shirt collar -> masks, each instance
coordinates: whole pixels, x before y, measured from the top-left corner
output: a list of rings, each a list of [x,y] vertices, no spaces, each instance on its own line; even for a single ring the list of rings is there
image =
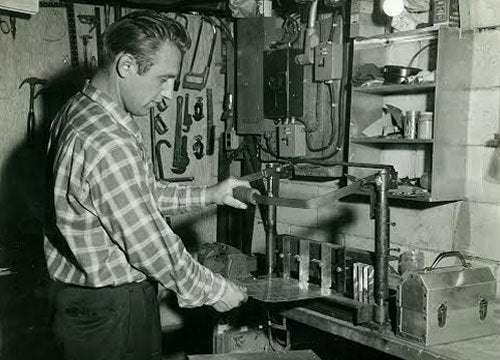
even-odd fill
[[[140,139],[142,138],[139,126],[137,124],[134,120],[131,114],[128,113],[115,102],[105,93],[96,88],[88,81],[87,81],[82,91],[82,93],[90,98],[104,108],[108,112],[109,112],[114,120],[127,129],[135,138]]]

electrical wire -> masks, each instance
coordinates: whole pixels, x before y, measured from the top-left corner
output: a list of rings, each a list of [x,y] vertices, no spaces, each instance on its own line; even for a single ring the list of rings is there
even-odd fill
[[[299,39],[300,35],[300,25],[296,19],[292,15],[286,14],[280,15],[284,20],[282,26],[284,30],[282,37],[277,41],[269,45],[270,48],[277,48],[281,46],[286,45],[289,47]]]
[[[235,41],[233,36],[231,32],[226,23],[224,23],[222,19],[216,18],[219,22],[220,23],[217,23],[210,17],[203,15],[202,18],[203,19],[207,22],[219,29],[220,31],[224,33],[231,43],[234,48],[235,46]]]
[[[342,77],[341,75],[337,105],[338,123],[336,141],[335,145],[330,152],[319,157],[311,158],[302,157],[290,159],[290,162],[297,163],[303,162],[309,160],[315,161],[320,160],[326,160],[331,158],[337,154],[342,148],[345,130],[345,113],[344,109],[345,95],[345,79],[347,75],[348,59],[348,52],[344,48],[343,54]],[[343,40],[343,16],[340,12],[337,16],[339,24],[338,27],[342,32],[339,38]],[[322,150],[325,150],[332,145],[330,146]],[[334,86],[331,83],[330,86]]]
[[[427,45],[426,45],[420,49],[413,55],[408,64],[408,67],[411,67],[415,59],[426,49],[431,47],[435,47],[437,45],[432,43],[431,43]]]
[[[335,116],[337,112],[335,110],[334,97],[335,97],[332,83],[327,83],[328,88],[330,97],[330,135],[327,144],[323,146],[316,148],[312,146],[312,142],[311,138],[312,132],[306,133],[306,145],[309,151],[314,152],[320,152],[327,149],[331,147],[335,139],[336,135],[338,136],[339,132],[340,120],[337,126],[337,131],[335,131]],[[319,122],[317,122],[318,126],[319,128]],[[318,103],[320,99],[317,99]]]

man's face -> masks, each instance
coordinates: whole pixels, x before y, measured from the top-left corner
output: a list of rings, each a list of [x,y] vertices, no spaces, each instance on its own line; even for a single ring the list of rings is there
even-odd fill
[[[148,115],[150,109],[155,107],[164,100],[169,100],[173,98],[173,94],[174,82],[179,71],[182,58],[181,53],[177,46],[169,42],[165,42],[158,50],[154,60],[153,64],[148,71],[141,75],[134,72],[126,78],[123,84],[121,93],[124,106],[127,111],[133,115],[138,116]]]

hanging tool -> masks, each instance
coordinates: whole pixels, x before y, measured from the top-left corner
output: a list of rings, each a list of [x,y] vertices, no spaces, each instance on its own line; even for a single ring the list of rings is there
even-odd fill
[[[179,71],[177,75],[176,79],[174,83],[174,91],[178,91],[180,87],[180,81],[183,67],[184,59],[184,52],[182,52],[181,57],[181,61]],[[176,21],[179,18],[185,21],[182,25],[182,22],[181,24],[187,32],[188,30],[188,19],[185,15],[176,13],[175,18]]]
[[[101,63],[102,59],[102,50],[103,46],[102,39],[101,22],[100,7],[96,6],[95,8],[94,6],[95,27],[96,44],[97,50],[97,57],[98,63]]]
[[[200,22],[200,26],[193,55],[192,54],[192,58],[190,67],[189,72],[184,75],[183,82],[183,87],[188,89],[201,90],[205,87],[208,79],[211,64],[217,37],[217,30],[216,28],[209,18],[203,17]],[[213,35],[208,58],[207,63],[202,73],[195,73],[193,70],[197,55],[198,50],[200,45],[200,41],[203,29],[204,20],[210,21],[210,24],[212,28]]]
[[[156,148],[155,150],[156,141],[155,120],[154,109],[152,108],[151,107],[149,115],[150,125],[150,134],[151,154],[151,158],[152,162],[153,172],[155,176],[155,179],[158,179],[158,175],[156,157]]]
[[[208,87],[206,91],[207,93],[207,148],[206,152],[207,156],[214,154],[215,132],[215,127],[213,121],[213,102],[212,89]]]
[[[194,106],[194,111],[193,118],[197,121],[199,121],[204,118],[203,107],[203,97],[199,96]]]
[[[161,102],[162,103],[158,103],[157,108],[157,109],[159,112],[163,112],[167,110],[168,106],[167,102],[164,98]]]
[[[96,56],[92,55],[90,61],[90,72],[93,73],[94,73],[94,72],[97,68],[97,60]]]
[[[157,161],[158,169],[158,178],[161,180],[165,180],[161,150],[162,145],[163,146],[167,146],[165,147],[170,148],[172,147],[171,143],[167,140],[166,139],[162,139],[157,142],[155,146],[155,153]]]
[[[84,50],[84,72],[86,77],[89,77],[91,74],[91,69],[89,65],[88,54],[88,46],[89,40],[93,38],[91,35],[83,35],[79,37],[82,39],[82,42]]]
[[[183,97],[178,95],[177,99],[176,120],[175,132],[174,145],[174,152],[171,171],[176,174],[181,174],[185,172],[186,168],[189,163],[189,158],[187,154],[187,136],[182,134],[182,125],[183,103]]]
[[[161,179],[168,182],[190,182],[194,181],[194,177],[192,176],[187,176],[186,177],[182,177],[168,178]]]
[[[195,142],[192,147],[194,155],[195,155],[196,159],[201,159],[204,155],[204,146],[201,140],[202,140],[202,136],[200,135],[196,135],[194,138]]]
[[[224,150],[229,151],[236,150],[239,145],[239,138],[236,133],[234,126],[233,100],[233,93],[226,93],[225,98],[224,96],[223,112],[221,116],[221,120],[225,122],[226,126],[223,138],[224,138]]]
[[[17,32],[16,21],[16,17],[12,16],[9,17],[10,28],[13,40],[15,40],[15,37]]]
[[[12,36],[13,40],[15,40],[16,32],[17,32],[16,23],[16,18],[13,16],[9,16],[9,23],[6,22],[8,21],[2,20],[0,17],[0,31],[6,35],[10,33]]]
[[[68,30],[69,45],[70,47],[71,66],[74,68],[78,68],[79,66],[77,36],[75,18],[75,9],[73,3],[66,3],[66,10]]]
[[[82,14],[77,16],[77,17],[81,24],[89,25],[89,33],[95,31],[96,40],[97,46],[97,56],[98,64],[102,57],[101,55],[102,49],[101,22],[100,9],[99,7],[94,7],[94,15],[90,15]]]
[[[189,94],[186,93],[185,95],[184,106],[184,113],[183,126],[182,131],[187,133],[188,131],[189,133],[190,128],[193,123],[192,117],[189,113]]]
[[[11,28],[9,24],[4,20],[0,17],[0,30],[2,33],[7,35],[8,34],[11,32]]]
[[[163,135],[169,130],[161,115],[159,114],[157,114],[154,118],[154,128],[156,132],[160,135]]]
[[[45,85],[47,82],[47,80],[34,77],[30,77],[23,80],[20,85],[19,89],[26,83],[28,83],[30,87],[29,111],[28,115],[27,124],[27,140],[28,146],[32,147],[34,146],[35,126],[36,125],[35,120],[34,105],[34,101],[39,94],[35,94],[35,89],[36,85]]]
[[[111,25],[110,19],[111,5],[104,5],[104,24],[105,28],[109,27],[110,23]]]
[[[39,1],[39,7],[52,8],[66,8],[66,12],[68,31],[68,36],[69,44],[71,59],[71,66],[76,69],[79,65],[78,54],[77,37],[75,19],[74,2],[50,1]]]
[[[119,20],[122,16],[122,7],[119,5],[115,5],[114,7],[113,5],[114,17],[114,21],[115,21]]]

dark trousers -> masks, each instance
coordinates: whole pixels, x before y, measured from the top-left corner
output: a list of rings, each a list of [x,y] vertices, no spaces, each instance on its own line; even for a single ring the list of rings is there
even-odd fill
[[[149,281],[124,285],[119,287],[87,288],[64,285],[58,286],[56,297],[56,309],[54,328],[56,339],[61,348],[65,359],[72,360],[157,360],[162,358],[161,334],[159,312],[155,288]]]

